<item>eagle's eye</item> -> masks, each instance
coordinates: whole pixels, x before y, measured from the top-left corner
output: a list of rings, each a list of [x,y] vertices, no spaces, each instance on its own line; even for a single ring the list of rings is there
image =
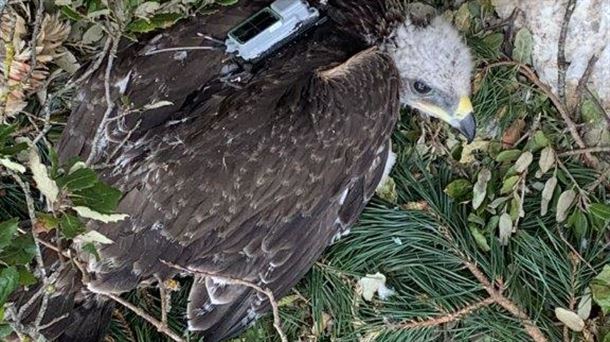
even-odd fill
[[[424,83],[420,81],[415,81],[413,85],[413,88],[420,94],[426,94],[430,92],[431,90],[431,88],[427,85]]]

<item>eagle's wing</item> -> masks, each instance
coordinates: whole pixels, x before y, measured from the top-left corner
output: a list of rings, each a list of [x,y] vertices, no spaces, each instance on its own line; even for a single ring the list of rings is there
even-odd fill
[[[139,138],[150,129],[173,119],[193,101],[194,97],[203,93],[206,87],[214,87],[219,78],[229,70],[231,65],[223,48],[208,38],[224,39],[230,29],[262,7],[262,1],[249,1],[239,6],[220,7],[215,15],[192,17],[153,37],[121,48],[115,60],[108,80],[111,102],[117,104],[110,114],[110,118],[121,114],[117,112],[118,104],[123,104],[124,109],[139,110],[119,121],[107,127],[114,141],[122,141],[131,129],[129,138],[133,141]],[[82,86],[76,96],[76,102],[60,141],[57,146],[61,160],[65,161],[73,157],[87,158],[90,152],[92,140],[108,107],[105,92],[105,84],[106,60],[96,72]],[[113,149],[105,138],[100,144],[101,155],[94,160],[104,160]],[[214,50],[196,50],[191,48],[213,46]],[[174,51],[159,52],[167,49],[178,49]],[[160,106],[161,101],[172,104]],[[142,110],[146,106],[155,108]]]
[[[89,286],[94,289],[119,293],[134,288],[138,282],[156,275],[164,278],[177,273],[160,260],[220,275],[216,278],[197,276],[191,293],[188,315],[192,329],[205,331],[212,340],[237,332],[268,307],[265,299],[248,288],[223,284],[222,276],[235,277],[263,285],[281,296],[301,278],[335,236],[354,220],[372,193],[385,162],[387,143],[398,114],[398,75],[390,58],[376,50],[366,50],[349,59],[334,45],[331,37],[322,37],[317,41],[302,44],[279,54],[277,63],[272,63],[244,88],[227,97],[213,96],[189,115],[190,120],[176,125],[155,127],[139,139],[128,144],[115,162],[115,168],[105,176],[126,193],[118,208],[131,216],[125,221],[107,225],[89,224],[116,242],[101,249],[101,261],[94,265],[95,279]]]

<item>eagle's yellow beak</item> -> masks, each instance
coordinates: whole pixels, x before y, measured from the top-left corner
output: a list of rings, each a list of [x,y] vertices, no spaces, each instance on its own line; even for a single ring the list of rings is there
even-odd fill
[[[474,139],[476,131],[476,123],[473,114],[473,108],[470,100],[467,96],[463,96],[459,101],[452,113],[436,105],[429,102],[418,102],[414,104],[414,107],[428,114],[446,122],[458,130],[461,134],[465,136],[468,142],[472,142]]]
[[[471,101],[468,97],[462,97],[459,102],[457,109],[454,113],[453,120],[449,123],[457,129],[466,137],[469,143],[473,141],[476,133],[476,122],[473,113],[473,109]]]

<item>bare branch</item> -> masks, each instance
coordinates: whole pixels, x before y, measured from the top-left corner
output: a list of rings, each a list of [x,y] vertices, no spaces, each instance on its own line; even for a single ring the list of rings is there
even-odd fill
[[[219,48],[210,46],[185,46],[183,47],[176,47],[160,49],[148,51],[143,54],[146,56],[162,53],[179,51],[200,50],[220,50]]]
[[[558,90],[559,98],[564,105],[566,104],[565,93],[565,80],[566,72],[568,65],[565,54],[565,47],[568,29],[570,20],[575,8],[576,0],[569,0],[566,9],[561,28],[558,44],[557,67],[558,65]]]
[[[420,321],[411,321],[399,323],[391,326],[394,329],[412,329],[437,326],[451,322],[457,321],[470,314],[482,308],[490,305],[495,303],[495,299],[491,297],[485,299],[475,303],[467,306],[457,311],[453,312],[437,317],[430,318],[426,320]]]
[[[30,42],[31,56],[31,63],[30,68],[22,81],[21,80],[22,84],[27,84],[30,80],[37,65],[37,43],[38,37],[40,30],[44,9],[44,0],[39,0],[38,2],[36,14],[34,21],[34,28]]]
[[[610,146],[598,146],[594,147],[590,147],[582,149],[579,149],[568,151],[563,152],[558,154],[559,157],[571,156],[576,155],[588,153],[599,153],[610,152]]]
[[[112,46],[108,56],[104,79],[105,95],[106,103],[107,107],[101,121],[93,138],[90,151],[85,163],[89,166],[97,156],[98,152],[98,145],[108,123],[107,121],[115,106],[110,93],[110,76],[113,66],[114,59],[118,48],[119,39],[115,37],[109,36],[108,39],[112,41]]]
[[[42,256],[42,254],[38,238],[34,228],[37,221],[35,214],[34,202],[30,191],[29,184],[25,182],[15,172],[8,170],[7,171],[20,187],[25,196],[28,213],[32,228],[32,234],[34,238],[35,246],[35,257],[37,264],[37,270],[40,274],[43,282],[42,287],[44,294],[39,312],[38,313],[35,322],[35,327],[38,328],[46,312],[49,296],[46,292],[46,287],[50,285],[50,280],[48,276]],[[27,309],[26,305],[22,309],[23,310]]]
[[[168,294],[165,284],[162,279],[158,276],[156,276],[158,284],[160,298],[161,304],[161,323],[167,326],[167,319],[169,308],[168,303],[171,298]]]
[[[589,60],[586,68],[582,76],[579,81],[574,93],[574,94],[571,98],[571,105],[567,106],[573,111],[573,117],[578,117],[577,115],[580,108],[583,94],[586,89],[587,84],[598,60],[598,56],[593,55]]]

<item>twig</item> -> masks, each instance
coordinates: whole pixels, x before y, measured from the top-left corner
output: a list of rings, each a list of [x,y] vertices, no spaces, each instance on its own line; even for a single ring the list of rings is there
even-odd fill
[[[34,238],[35,252],[35,257],[41,277],[43,281],[42,287],[43,291],[50,285],[50,281],[46,271],[40,246],[38,242],[38,237],[34,228],[37,221],[35,214],[35,210],[33,198],[31,196],[29,185],[20,178],[19,175],[8,169],[7,171],[20,187],[24,194],[26,201],[26,205],[32,228],[32,234]],[[49,295],[45,291],[42,302],[35,321],[35,328],[39,327],[47,309]],[[27,306],[24,306],[23,310],[27,309]]]
[[[166,286],[161,278],[162,277],[156,276],[158,283],[160,297],[161,305],[161,320],[162,324],[167,325],[167,317],[169,309],[168,304],[168,295],[166,290]]]
[[[582,256],[573,246],[565,237],[560,227],[557,230],[560,238],[564,243],[578,259],[584,263],[591,271],[596,272],[595,268],[585,259]]]
[[[493,301],[501,306],[515,317],[521,320],[525,330],[535,342],[546,342],[547,340],[542,332],[528,316],[525,311],[519,307],[509,299],[502,294],[502,292],[496,289],[478,267],[473,263],[468,260],[463,260],[464,264],[473,275],[481,284]]]
[[[590,147],[582,149],[579,149],[568,151],[563,152],[558,154],[559,157],[571,156],[576,155],[587,153],[597,153],[610,152],[610,146],[597,146],[593,147]]]
[[[112,69],[114,60],[118,47],[119,39],[114,37],[109,36],[108,39],[112,41],[112,45],[111,50],[108,56],[104,79],[105,95],[107,108],[97,129],[92,141],[90,151],[85,163],[89,166],[96,157],[97,157],[99,140],[104,133],[107,121],[114,108],[115,105],[111,98],[110,91],[110,76]]]
[[[459,320],[477,310],[495,303],[495,299],[491,297],[485,299],[471,305],[465,307],[455,312],[452,312],[442,316],[436,317],[421,321],[411,321],[395,324],[390,327],[397,329],[412,329],[436,326]]]
[[[138,307],[129,302],[117,295],[111,293],[101,292],[94,292],[98,294],[109,298],[122,305],[130,310],[140,317],[144,319],[157,328],[158,331],[164,333],[175,341],[180,342],[187,342],[173,331],[166,325],[156,319]]]
[[[30,42],[31,56],[30,61],[30,67],[27,73],[21,83],[26,85],[30,80],[37,65],[37,51],[36,51],[38,35],[39,35],[44,8],[44,0],[39,0],[38,3],[36,14],[34,21],[34,28]]]
[[[178,51],[199,50],[218,50],[220,49],[216,47],[206,46],[185,46],[183,47],[176,47],[160,49],[153,50],[145,52],[144,55],[145,56],[153,55],[161,53]]]
[[[586,68],[582,76],[579,81],[574,93],[574,97],[572,99],[572,103],[570,107],[573,113],[573,117],[578,117],[577,115],[580,108],[581,104],[582,97],[593,70],[598,60],[598,56],[594,54],[589,60]]]
[[[567,63],[565,53],[565,47],[569,24],[570,20],[575,8],[576,0],[569,0],[566,9],[561,28],[558,44],[557,67],[558,65],[558,90],[559,98],[564,105],[566,104],[565,97],[565,78],[567,67]]]
[[[41,331],[51,326],[68,317],[69,315],[69,313],[67,313],[55,318],[49,322],[45,324],[40,326],[38,329]]]
[[[79,78],[75,80],[70,82],[68,86],[70,87],[74,87],[78,85],[91,76],[94,72],[98,70],[106,56],[109,54],[112,47],[112,43],[113,39],[108,38],[110,39],[106,39],[104,46],[98,57],[91,67],[84,72]]]
[[[272,308],[272,310],[274,321],[273,325],[280,337],[282,342],[287,342],[288,340],[281,327],[281,323],[278,306],[273,293],[270,289],[261,287],[251,282],[238,278],[216,274],[209,273],[185,267],[161,260],[161,262],[173,268],[183,272],[211,277],[219,278],[228,283],[248,287],[260,293],[266,295]]]
[[[594,103],[598,110],[604,114],[606,118],[607,124],[610,125],[610,112],[606,111],[599,99],[587,86],[586,89],[591,101]]]

